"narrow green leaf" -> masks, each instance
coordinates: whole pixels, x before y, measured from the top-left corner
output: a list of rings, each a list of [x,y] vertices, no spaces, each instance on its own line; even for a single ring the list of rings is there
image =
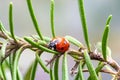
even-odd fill
[[[100,70],[104,67],[105,63],[104,62],[100,62],[95,70],[97,75],[99,74]]]
[[[26,36],[24,39],[33,46],[38,48],[42,50],[43,51],[49,52],[55,54],[59,54],[59,52],[54,51],[45,47],[41,45],[39,45],[28,38]]]
[[[85,41],[88,49],[90,52],[90,45],[89,41],[88,32],[86,21],[85,13],[84,8],[84,0],[78,0],[79,10],[81,19],[82,25],[84,36]]]
[[[88,69],[91,77],[92,79],[93,80],[98,80],[98,78],[94,68],[91,61],[89,56],[87,50],[84,50],[84,56],[86,63]]]
[[[82,69],[82,66],[83,62],[81,60],[78,68],[78,72],[75,78],[75,80],[85,80],[84,77]]]
[[[36,58],[31,68],[30,75],[29,74],[30,78],[29,80],[35,80],[35,76],[37,68],[38,63],[37,60]]]
[[[2,64],[4,65],[4,68],[9,68],[9,65],[8,58],[6,59],[5,60]]]
[[[7,80],[6,72],[3,64],[0,65],[0,66],[3,77],[4,80]]]
[[[57,58],[54,65],[54,76],[55,80],[59,80],[59,58]]]
[[[111,16],[110,14],[106,22],[106,25],[109,25],[112,18],[112,14]]]
[[[50,68],[50,80],[55,80],[54,77],[52,68]]]
[[[13,80],[17,80],[17,73],[18,63],[20,56],[21,52],[22,54],[23,48],[22,46],[20,49],[18,49],[16,53],[14,54],[16,54],[15,57],[13,64],[14,62],[13,67],[13,72],[12,77],[13,75]]]
[[[51,26],[52,36],[55,37],[54,24],[54,0],[51,0],[51,5],[50,12],[50,16]]]
[[[40,40],[36,43],[39,45],[43,45],[43,46],[47,44],[45,41],[42,41]]]
[[[38,23],[36,18],[34,14],[34,11],[32,7],[31,0],[27,0],[27,4],[31,18],[35,28],[37,33],[42,41],[43,39],[43,37],[41,31],[40,31]]]
[[[62,64],[62,80],[69,80],[68,73],[68,72],[67,59],[67,53],[64,53]]]
[[[3,75],[4,80],[8,80],[7,79],[5,71],[5,67],[6,68],[4,65],[6,64],[2,63],[1,65],[1,61],[4,56],[5,56],[5,52],[7,44],[7,41],[5,41],[2,46],[2,47],[0,51],[0,66],[1,70],[0,68],[1,72],[0,70],[2,77]]]
[[[13,80],[13,68],[14,70],[13,65],[13,59],[12,61],[13,57],[13,55],[12,53],[9,57],[9,61],[10,71],[12,79]]]
[[[36,52],[36,58],[42,68],[45,72],[49,73],[49,69],[47,67],[39,57],[39,56]]]
[[[3,80],[4,79],[1,67],[1,64],[0,66],[0,80]]]
[[[12,2],[10,2],[9,9],[9,21],[10,31],[12,38],[16,41],[17,41],[15,37],[14,32],[13,19],[13,6]]]
[[[83,44],[76,39],[70,36],[65,36],[66,40],[67,39],[73,44],[79,47],[83,47]]]
[[[99,73],[100,71],[104,66],[105,64],[102,62],[100,62],[96,68],[95,70],[98,77],[99,76],[101,75]],[[88,79],[89,80],[91,80],[92,79],[90,75]],[[100,76],[99,79],[100,80]]]
[[[49,42],[50,42],[51,38],[49,37],[43,36],[44,41]],[[38,35],[32,35],[36,37],[34,38],[40,39]]]
[[[107,26],[105,27],[102,39],[102,51],[103,57],[106,61],[107,59],[107,45],[108,39],[109,29],[109,25],[105,25]]]
[[[33,64],[36,62],[34,61],[29,67],[24,76],[24,80],[30,80],[31,77],[30,77],[33,66]]]
[[[80,79],[81,80],[85,80],[83,74],[82,70],[82,66],[83,62],[81,61],[80,60],[79,68],[78,68]]]
[[[17,69],[17,80],[23,80],[23,78],[21,73],[19,69]]]
[[[37,38],[36,37],[32,35],[32,37],[27,37],[28,39],[35,41],[38,45],[46,45],[47,43],[46,41],[43,41],[43,40],[38,39],[38,37]],[[36,41],[35,40],[36,40]]]
[[[5,41],[2,46],[1,50],[0,51],[0,63],[1,65],[1,61],[4,56],[5,56],[5,52],[7,44],[7,41]]]
[[[10,37],[10,34],[4,27],[1,21],[0,22],[0,30],[6,35],[5,39],[9,38],[10,39],[9,35]]]

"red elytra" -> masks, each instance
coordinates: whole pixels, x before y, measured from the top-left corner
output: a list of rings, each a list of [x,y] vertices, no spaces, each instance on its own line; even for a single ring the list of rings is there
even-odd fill
[[[49,48],[53,49],[59,52],[63,53],[68,50],[70,45],[68,40],[63,37],[57,37],[55,38],[54,38],[50,41]]]

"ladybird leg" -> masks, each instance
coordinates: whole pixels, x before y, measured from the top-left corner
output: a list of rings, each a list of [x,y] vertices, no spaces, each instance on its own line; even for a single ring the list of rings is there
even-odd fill
[[[76,62],[72,69],[71,70],[71,75],[74,75],[75,74],[75,70],[78,68],[79,64],[79,62]]]
[[[48,61],[49,60],[46,60],[47,64],[46,65],[47,67],[50,63],[50,66],[52,66],[52,63],[57,59],[55,58],[59,58],[62,54],[57,54],[59,55],[54,55],[53,58]]]
[[[56,56],[55,54],[52,59],[48,60],[46,60],[47,64],[45,65],[47,66],[53,62],[55,60]]]
[[[77,67],[78,68],[80,61],[81,60],[84,58],[80,57],[80,60],[73,60],[76,62],[72,68],[71,71],[71,75],[74,75],[76,72]]]

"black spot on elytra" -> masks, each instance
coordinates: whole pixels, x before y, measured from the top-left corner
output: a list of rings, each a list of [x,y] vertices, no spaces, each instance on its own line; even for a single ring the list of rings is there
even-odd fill
[[[61,47],[61,50],[64,50],[64,47]]]

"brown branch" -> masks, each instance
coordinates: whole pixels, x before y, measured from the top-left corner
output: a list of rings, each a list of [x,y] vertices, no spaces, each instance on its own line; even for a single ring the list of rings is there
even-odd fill
[[[120,66],[116,61],[111,58],[106,62],[117,71],[119,71],[120,70]]]
[[[0,32],[0,37],[4,39],[7,39],[7,37],[1,30]]]
[[[115,75],[118,73],[116,72],[104,69],[100,70],[100,72],[101,72],[110,74]],[[83,69],[83,72],[89,72],[89,70],[85,69]],[[77,71],[74,73],[77,74]]]
[[[116,61],[111,58],[109,60],[105,61],[102,56],[101,53],[98,54],[98,53],[95,53],[95,52],[89,52],[90,57],[92,60],[98,60],[99,61],[105,62],[110,65],[112,68],[115,69],[116,71],[119,71],[120,70],[120,65]],[[76,51],[76,50],[71,50],[71,51],[68,51],[68,54],[70,54],[70,55],[76,55],[80,57],[84,57],[82,52],[79,52],[79,51],[83,51],[80,49],[79,51]],[[83,50],[84,50],[84,49]]]

